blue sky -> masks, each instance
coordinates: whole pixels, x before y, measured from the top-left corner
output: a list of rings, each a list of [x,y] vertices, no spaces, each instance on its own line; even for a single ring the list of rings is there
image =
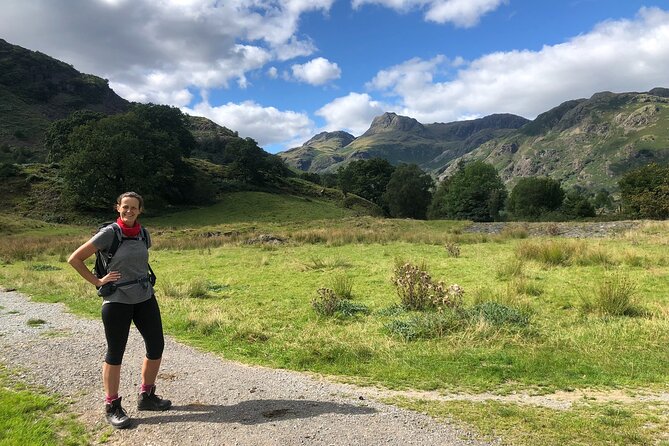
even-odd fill
[[[669,1],[635,0],[279,0],[4,0],[0,22],[0,37],[11,43],[42,52],[69,63],[81,71],[105,77],[116,92],[129,100],[176,105],[189,114],[206,116],[220,124],[256,139],[267,151],[275,152],[298,146],[320,131],[346,130],[358,137],[369,127],[373,117],[389,110],[427,123],[476,118],[493,113],[513,113],[529,118],[571,99],[590,96],[597,91],[644,91],[657,86],[669,87]]]

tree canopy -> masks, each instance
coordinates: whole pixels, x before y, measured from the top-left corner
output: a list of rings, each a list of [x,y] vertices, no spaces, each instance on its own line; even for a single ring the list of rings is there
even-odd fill
[[[196,201],[189,193],[194,173],[182,160],[189,152],[191,143],[183,134],[184,120],[174,119],[169,123],[177,127],[169,127],[159,119],[154,119],[156,114],[167,114],[176,119],[181,112],[177,109],[164,106],[141,106],[127,113],[89,120],[85,123],[77,126],[56,126],[52,128],[70,129],[62,159],[62,173],[65,185],[71,199],[80,207],[86,209],[107,209],[120,192],[131,190],[140,191],[149,200],[160,203],[187,203]],[[62,135],[55,135],[54,140],[62,141]]]
[[[588,217],[593,217],[597,214],[594,206],[582,190],[574,189],[567,193],[564,198],[561,208],[562,213],[569,219],[576,219]]]
[[[383,200],[387,203],[392,217],[403,218],[425,219],[428,206],[431,200],[431,190],[434,184],[430,175],[424,172],[416,164],[401,164],[395,168],[387,185],[385,193],[383,195]]]
[[[491,221],[498,220],[507,196],[507,190],[495,168],[491,165],[480,161],[474,161],[461,168],[452,176],[441,182],[436,191],[429,210],[429,217],[433,219],[463,219],[477,221]]]
[[[368,160],[356,160],[339,169],[337,173],[337,179],[340,189],[345,193],[352,193],[364,198],[378,205],[388,211],[387,206],[383,199],[383,195],[395,169],[387,160],[380,158],[373,158]]]
[[[565,195],[560,183],[553,179],[545,177],[529,177],[525,178],[521,178],[511,192],[507,205],[507,211],[516,219],[521,219],[534,220],[538,219],[543,215],[559,209],[562,204]]]
[[[653,163],[630,171],[623,176],[619,183],[623,205],[626,213],[635,218],[665,219],[669,217],[669,166],[663,166]]]

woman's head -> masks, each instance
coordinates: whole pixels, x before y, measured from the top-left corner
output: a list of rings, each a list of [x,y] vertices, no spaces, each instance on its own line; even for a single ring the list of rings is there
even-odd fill
[[[144,210],[144,201],[143,199],[138,193],[130,191],[131,192],[125,192],[118,196],[115,207],[116,208],[121,205],[122,199],[128,197],[137,199],[138,203],[139,210],[142,211]]]
[[[117,198],[116,209],[120,217],[126,225],[131,227],[134,226],[138,216],[143,212],[144,206],[143,198],[138,194],[134,192],[127,192],[122,194]]]

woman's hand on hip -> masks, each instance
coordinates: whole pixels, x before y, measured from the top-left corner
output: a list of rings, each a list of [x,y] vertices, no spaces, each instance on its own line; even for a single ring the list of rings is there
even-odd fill
[[[121,277],[121,276],[120,272],[116,271],[110,271],[108,274],[99,279],[99,284],[97,285],[98,287],[103,285],[107,283],[114,282],[118,281]]]

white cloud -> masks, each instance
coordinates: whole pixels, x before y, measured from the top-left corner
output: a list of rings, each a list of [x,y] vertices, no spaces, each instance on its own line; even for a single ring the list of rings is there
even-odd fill
[[[226,87],[233,81],[243,88],[247,86],[247,72],[261,68],[273,59],[282,61],[299,56],[308,56],[316,50],[312,41],[296,37],[301,14],[312,11],[328,11],[334,0],[233,0],[224,2],[207,0],[69,0],[65,3],[46,0],[4,0],[0,17],[2,37],[12,43],[42,52],[72,64],[79,70],[105,77],[128,98],[138,98],[158,102],[170,99],[170,104],[182,106],[187,97],[184,92],[187,87],[203,88]]]
[[[246,101],[238,104],[234,103],[229,103],[218,106],[212,106],[208,103],[205,93],[203,102],[192,108],[182,108],[183,111],[191,115],[207,117],[218,124],[237,131],[240,136],[253,138],[262,146],[273,144],[287,144],[297,138],[305,140],[312,136],[314,132],[314,124],[306,114],[292,111],[281,111],[273,107],[264,107],[252,101]]]
[[[304,64],[296,64],[291,67],[293,77],[298,80],[313,85],[322,85],[333,79],[338,79],[341,75],[341,71],[337,64],[330,61],[324,58],[320,57],[312,60]]]
[[[580,35],[562,44],[544,47],[538,51],[516,51],[492,53],[465,64],[457,58],[451,63],[441,55],[429,60],[414,59],[379,72],[368,86],[396,98],[403,105],[402,113],[426,123],[438,121],[443,122],[461,119],[465,116],[481,116],[493,113],[510,112],[530,118],[568,99],[587,97],[600,90],[623,91],[646,90],[658,86],[667,86],[669,67],[669,13],[655,8],[642,8],[634,20],[605,21],[586,34]],[[451,80],[439,82],[433,79],[457,65],[459,69]]]
[[[496,9],[508,0],[352,0],[352,7],[357,8],[365,4],[377,4],[391,8],[401,12],[405,12],[414,9],[422,9],[426,10],[425,15],[426,20],[442,24],[445,23],[452,23],[457,26],[465,28],[475,26],[483,15]]]
[[[272,66],[267,71],[267,76],[271,78],[272,79],[276,79],[278,76],[278,71],[276,67]]]
[[[323,130],[327,131],[346,130],[355,135],[359,135],[363,133],[368,129],[373,118],[383,113],[386,107],[381,103],[372,99],[368,94],[350,93],[346,96],[338,98],[327,104],[317,111],[316,115],[323,117],[327,123]]]

